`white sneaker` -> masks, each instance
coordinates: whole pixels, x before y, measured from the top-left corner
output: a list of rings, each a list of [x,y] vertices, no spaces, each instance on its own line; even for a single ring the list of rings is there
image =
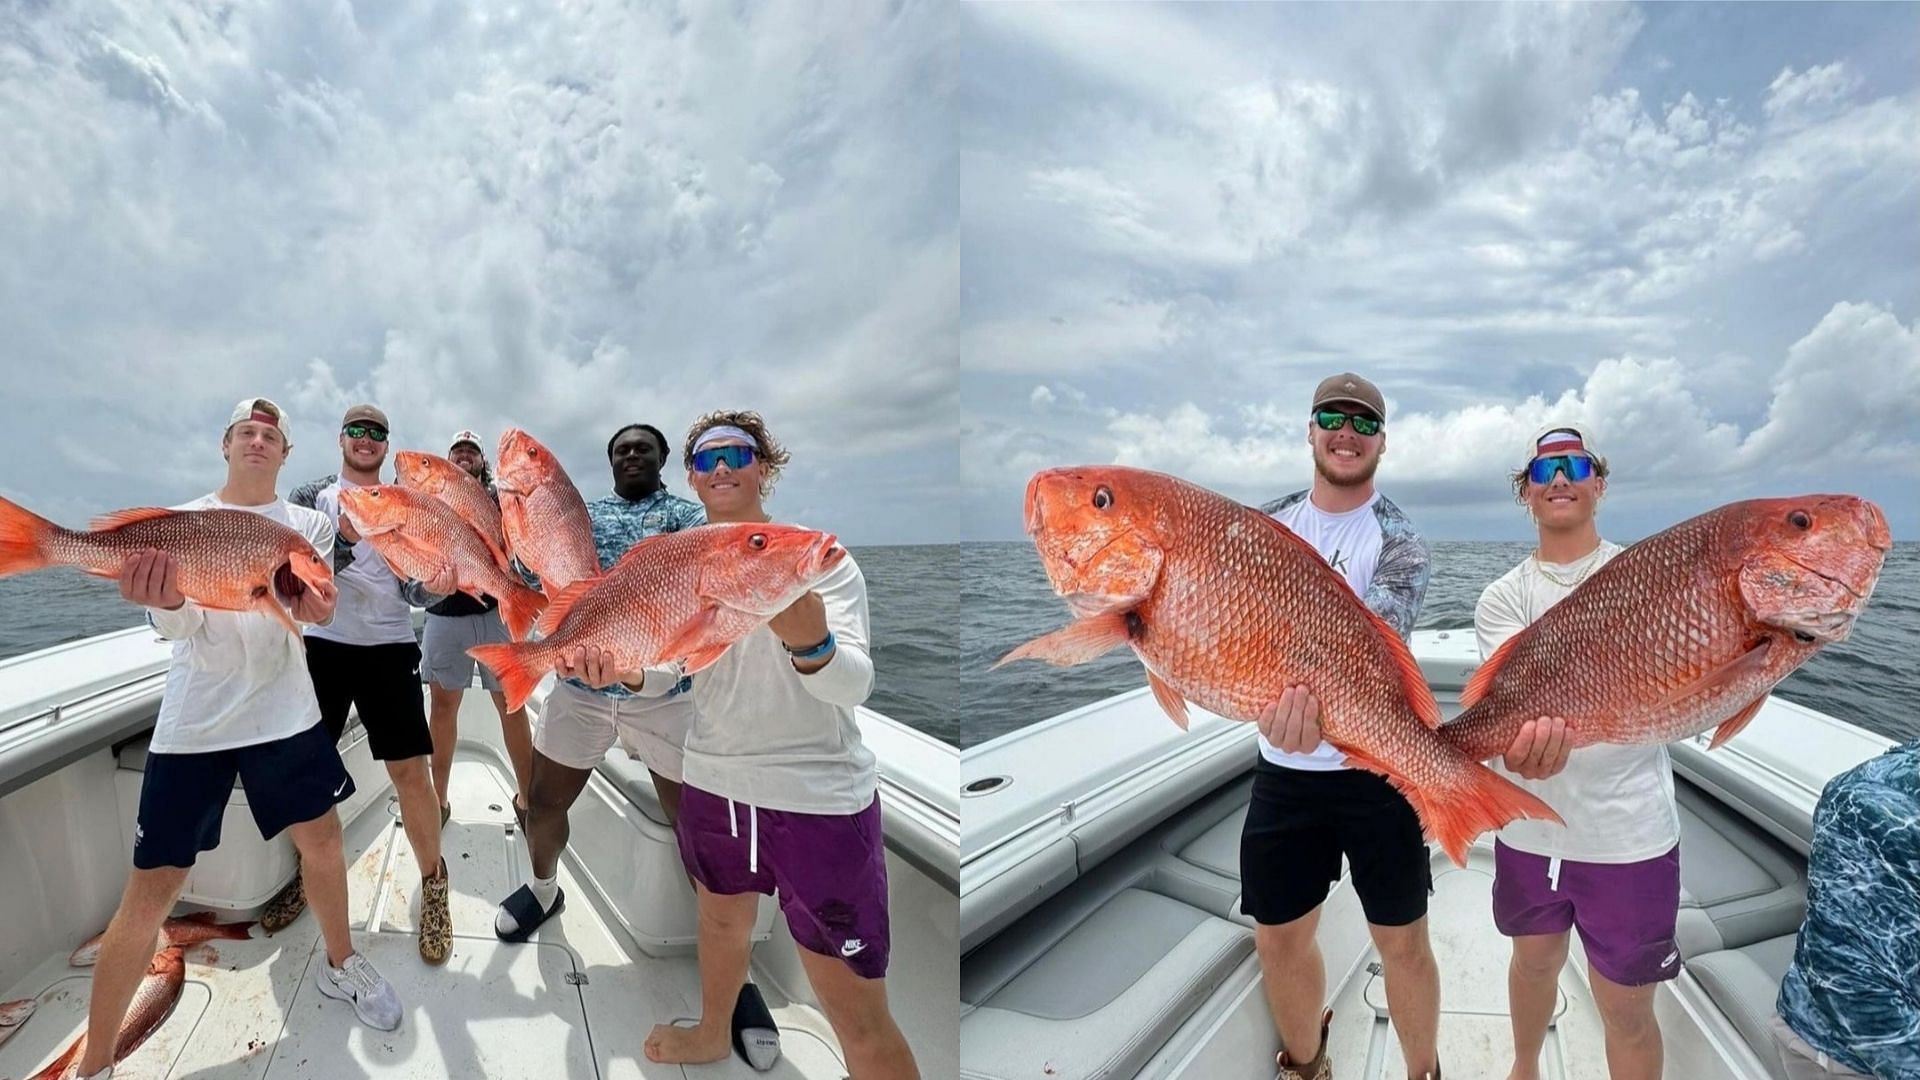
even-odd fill
[[[402,1006],[392,986],[363,955],[357,952],[348,958],[343,968],[336,969],[324,958],[315,975],[315,983],[322,993],[332,998],[349,1001],[362,1022],[377,1029],[389,1031],[397,1029],[402,1019]]]

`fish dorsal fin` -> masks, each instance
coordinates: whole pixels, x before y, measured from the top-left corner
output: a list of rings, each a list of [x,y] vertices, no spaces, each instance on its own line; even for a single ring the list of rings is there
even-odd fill
[[[1693,681],[1677,688],[1658,701],[1658,707],[1667,707],[1711,690],[1752,672],[1765,664],[1772,639],[1763,637],[1737,656]]]
[[[1463,709],[1470,707],[1483,698],[1489,690],[1499,671],[1516,648],[1518,642],[1524,634],[1524,630],[1509,637],[1494,652],[1471,676],[1460,695],[1460,703]]]
[[[88,524],[91,530],[97,532],[109,531],[142,522],[172,516],[180,511],[159,507],[142,507],[125,509],[105,514],[95,518]]]
[[[548,600],[548,605],[535,624],[534,630],[543,637],[551,637],[583,595],[602,579],[597,577],[584,579],[572,583]]]
[[[1410,648],[1395,629],[1361,600],[1359,606],[1374,628],[1386,641],[1409,705],[1424,724],[1430,729],[1438,730],[1442,723],[1442,712]],[[1271,515],[1248,508],[1254,514],[1323,566],[1327,566],[1326,559],[1307,541]],[[1329,566],[1328,570],[1336,575],[1351,595],[1351,586]]]

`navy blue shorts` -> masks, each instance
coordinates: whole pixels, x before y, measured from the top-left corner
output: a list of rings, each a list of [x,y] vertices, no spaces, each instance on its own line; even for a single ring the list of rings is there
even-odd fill
[[[316,819],[353,794],[355,787],[324,725],[317,723],[303,732],[279,740],[227,750],[202,753],[152,753],[148,754],[135,833],[133,857],[136,868],[192,867],[198,854],[219,846],[223,814],[237,774],[263,839],[271,839],[285,828]]]

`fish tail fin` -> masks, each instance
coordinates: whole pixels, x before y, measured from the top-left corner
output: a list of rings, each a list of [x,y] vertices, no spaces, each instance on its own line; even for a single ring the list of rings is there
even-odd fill
[[[471,647],[467,651],[468,655],[491,670],[500,683],[510,712],[521,709],[537,687],[545,672],[535,665],[536,658],[547,655],[548,650],[536,644],[514,643],[496,643]]]
[[[70,1074],[70,1069],[77,1065],[84,1052],[86,1037],[83,1032],[63,1053],[40,1072],[34,1075],[30,1080],[58,1080]]]
[[[509,579],[506,596],[498,598],[502,618],[514,642],[525,641],[534,625],[548,605],[548,599],[542,594]]]
[[[244,922],[222,923],[215,923],[221,936],[233,940],[247,940],[251,938],[250,929],[255,923],[249,920]]]
[[[0,577],[37,570],[50,565],[51,559],[46,549],[48,540],[62,531],[59,526],[4,498],[0,498]]]
[[[1346,754],[1353,762],[1383,775],[1412,805],[1428,837],[1434,840],[1457,866],[1465,867],[1468,849],[1477,837],[1519,818],[1565,822],[1546,802],[1480,763],[1457,758],[1438,782],[1417,782],[1364,755],[1347,749]]]

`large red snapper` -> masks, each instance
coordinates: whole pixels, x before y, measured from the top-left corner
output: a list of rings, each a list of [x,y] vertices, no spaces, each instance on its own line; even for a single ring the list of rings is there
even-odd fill
[[[1356,765],[1384,775],[1409,800],[1430,836],[1460,865],[1473,838],[1520,816],[1559,821],[1550,807],[1439,738],[1440,710],[1409,649],[1312,547],[1273,518],[1178,478],[1137,469],[1111,466],[1049,469],[1034,476],[1026,489],[1026,521],[1052,585],[1080,618],[1067,628],[1023,645],[1000,662],[1032,657],[1066,665],[1082,663],[1122,644],[1131,648],[1146,667],[1153,695],[1183,729],[1188,701],[1233,720],[1252,721],[1290,686],[1305,685],[1320,703],[1322,733]]]
[[[500,497],[501,522],[510,553],[540,577],[542,591],[551,599],[575,582],[597,577],[601,571],[590,519],[579,492],[556,457],[528,433],[512,427],[501,436],[497,457],[496,490]]]

